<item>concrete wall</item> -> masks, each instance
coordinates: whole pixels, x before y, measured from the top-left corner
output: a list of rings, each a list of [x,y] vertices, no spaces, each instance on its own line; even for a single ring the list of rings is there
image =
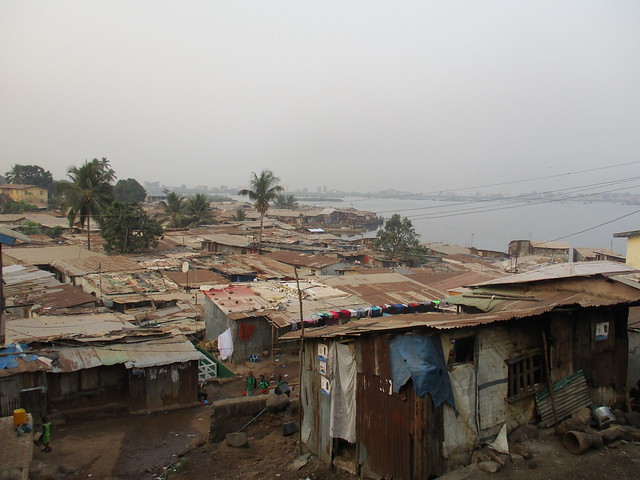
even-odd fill
[[[640,235],[636,235],[634,236],[628,237],[627,241],[626,258],[626,264],[636,269],[640,269]]]
[[[227,433],[231,433],[236,432],[246,424],[266,407],[268,395],[259,395],[259,396],[228,399],[220,400],[213,403],[211,412],[210,421],[209,442],[220,442],[224,440]]]

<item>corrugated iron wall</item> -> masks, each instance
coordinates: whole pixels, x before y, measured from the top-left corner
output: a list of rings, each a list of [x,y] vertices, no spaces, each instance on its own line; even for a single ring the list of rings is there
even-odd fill
[[[22,389],[22,379],[20,375],[4,378],[0,378],[0,416],[13,416],[13,410],[20,408],[20,393]]]
[[[330,436],[330,398],[322,393],[321,384],[322,376],[319,371],[318,346],[322,342],[315,340],[305,342],[302,359],[303,371],[301,381],[301,398],[302,422],[301,429],[303,442],[309,450],[318,456],[329,465],[332,461],[332,450],[333,442]]]
[[[399,394],[392,393],[392,388],[389,347],[385,338],[381,336],[360,337],[357,341],[362,370],[358,373],[357,386],[357,432],[359,444],[358,453],[359,463],[384,477],[390,476],[396,480],[407,480],[427,478],[444,473],[445,465],[442,455],[443,430],[442,407],[434,409],[430,395],[420,398],[416,396],[411,381],[406,385]]]

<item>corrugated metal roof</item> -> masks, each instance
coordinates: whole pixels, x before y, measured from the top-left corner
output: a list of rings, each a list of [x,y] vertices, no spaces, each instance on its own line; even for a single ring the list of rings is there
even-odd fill
[[[137,262],[127,257],[119,255],[104,257],[95,256],[84,258],[69,258],[60,260],[53,262],[52,267],[68,276],[82,276],[88,274],[98,273],[127,272],[135,272],[145,270]]]
[[[11,258],[20,263],[26,263],[34,265],[50,265],[57,261],[69,258],[85,258],[95,256],[107,258],[107,255],[87,250],[78,246],[53,246],[31,247],[19,247],[3,248],[3,254]]]
[[[200,238],[204,241],[221,244],[222,245],[240,247],[248,247],[251,245],[251,241],[247,237],[243,235],[236,235],[224,234],[211,234],[201,235]]]
[[[187,286],[196,288],[202,285],[211,285],[228,283],[228,280],[224,277],[212,271],[204,269],[192,269],[186,273],[179,271],[172,271],[162,270],[161,273],[175,283],[183,287]]]
[[[144,368],[198,360],[201,355],[184,336],[177,336],[172,338],[148,340],[132,343],[114,343],[106,345],[82,345],[70,347],[52,347],[47,350],[57,357],[51,370],[54,373],[68,372],[104,366],[123,364],[128,368]]]
[[[505,285],[519,283],[533,282],[583,276],[589,276],[619,273],[627,273],[637,271],[619,262],[601,261],[593,261],[591,262],[585,262],[565,263],[553,265],[510,276],[495,279],[467,286]]]
[[[305,329],[305,337],[313,338],[358,335],[369,332],[411,329],[421,327],[442,330],[471,327],[490,324],[497,322],[533,317],[553,310],[558,307],[579,305],[585,307],[605,306],[623,304],[631,305],[640,302],[640,298],[636,295],[631,295],[627,298],[602,297],[584,292],[568,292],[537,292],[534,302],[525,300],[497,301],[490,313],[470,314],[436,313],[428,313],[406,314],[376,319],[366,319],[354,320],[344,325]],[[280,338],[287,339],[294,339],[300,336],[300,332],[291,332]]]
[[[267,257],[289,265],[304,266],[310,268],[321,268],[337,264],[341,261],[336,258],[291,251],[276,251],[265,255]]]
[[[30,342],[36,339],[68,338],[76,336],[98,336],[113,332],[134,328],[134,325],[111,313],[103,313],[105,314],[44,316],[30,318],[7,320],[6,325],[6,343]]]
[[[571,248],[570,244],[566,242],[562,242],[540,241],[530,241],[531,245],[535,248],[558,249],[567,249]]]

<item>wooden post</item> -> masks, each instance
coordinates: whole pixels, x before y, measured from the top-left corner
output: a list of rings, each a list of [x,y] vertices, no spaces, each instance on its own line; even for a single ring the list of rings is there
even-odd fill
[[[300,288],[298,272],[297,266],[294,266],[294,270],[298,294],[300,312],[301,334],[300,338],[299,359],[300,366],[299,369],[299,413],[298,417],[299,427],[299,439],[298,444],[299,446],[298,451],[301,456],[303,451],[302,442],[302,399],[301,390],[303,382],[302,376],[303,372],[303,356],[304,352],[303,348],[304,342],[304,322],[302,298],[302,293]]]
[[[553,390],[553,384],[550,372],[549,351],[546,333],[543,329],[542,333],[544,352],[545,366],[547,381],[547,385],[549,392],[550,398],[554,419],[554,427],[558,426],[558,419],[557,412]]]

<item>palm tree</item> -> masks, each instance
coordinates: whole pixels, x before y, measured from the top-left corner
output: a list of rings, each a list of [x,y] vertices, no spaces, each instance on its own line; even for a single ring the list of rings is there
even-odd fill
[[[299,206],[296,197],[293,195],[277,195],[274,201],[274,206],[285,209],[293,209]]]
[[[184,197],[180,196],[174,192],[165,191],[167,194],[167,200],[158,203],[165,209],[165,213],[170,219],[167,227],[174,228],[178,228],[183,226],[185,209],[186,206]]]
[[[245,210],[242,208],[238,208],[235,213],[233,217],[236,221],[243,221],[247,219],[247,216]]]
[[[253,171],[250,181],[250,188],[241,190],[238,195],[248,196],[254,203],[256,209],[260,215],[260,226],[258,246],[258,250],[261,254],[263,226],[264,217],[268,210],[271,202],[275,199],[278,193],[284,190],[278,183],[281,179],[274,175],[272,171],[268,170],[264,170],[258,175]]]
[[[94,158],[91,162],[87,161],[80,167],[71,167],[68,171],[69,180],[60,181],[56,187],[58,193],[62,195],[64,199],[61,208],[61,213],[66,214],[71,227],[79,219],[82,231],[87,223],[88,247],[90,251],[90,220],[92,216],[98,215],[112,203],[114,199],[113,185],[111,183],[113,176],[113,170],[107,171]]]
[[[16,164],[12,166],[11,170],[5,173],[5,179],[8,184],[20,184],[24,183],[22,176],[22,170],[21,165]]]
[[[190,222],[188,226],[192,227],[198,225],[214,223],[213,216],[213,210],[209,198],[204,194],[197,193],[194,197],[186,199],[185,211],[190,218]]]

